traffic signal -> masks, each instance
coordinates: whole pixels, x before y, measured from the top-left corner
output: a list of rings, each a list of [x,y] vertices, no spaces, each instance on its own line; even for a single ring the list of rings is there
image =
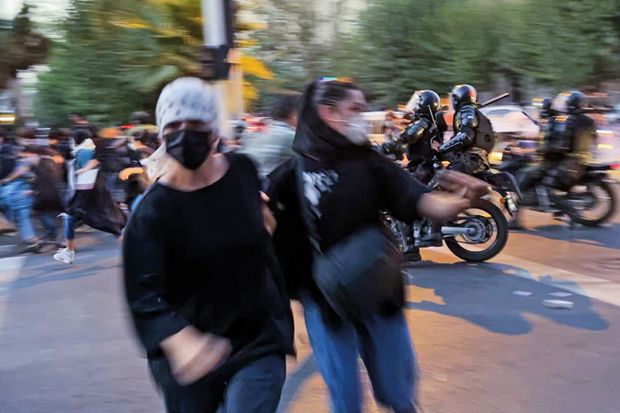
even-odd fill
[[[204,46],[202,49],[201,59],[202,65],[202,70],[201,77],[206,80],[227,80],[230,67],[227,57],[230,49],[228,45],[222,45],[220,46]]]

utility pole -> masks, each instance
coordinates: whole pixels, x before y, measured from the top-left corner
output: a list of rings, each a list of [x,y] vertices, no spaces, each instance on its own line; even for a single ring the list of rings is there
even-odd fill
[[[203,23],[203,32],[205,42],[203,68],[203,77],[212,82],[214,88],[216,103],[218,107],[220,133],[224,136],[230,136],[230,126],[231,114],[227,103],[228,75],[229,63],[227,62],[228,52],[233,46],[232,33],[233,35],[231,0],[201,0]]]

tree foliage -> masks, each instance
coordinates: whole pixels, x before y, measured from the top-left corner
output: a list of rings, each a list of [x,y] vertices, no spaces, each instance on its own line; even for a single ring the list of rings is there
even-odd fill
[[[250,103],[261,95],[286,89],[299,89],[310,79],[324,75],[341,75],[353,77],[367,90],[369,100],[377,106],[389,106],[406,101],[414,89],[431,88],[442,94],[458,83],[469,82],[482,90],[503,91],[508,87],[516,100],[523,101],[540,87],[555,89],[598,85],[607,80],[620,78],[619,0],[371,0],[356,22],[341,22],[339,15],[324,17],[311,2],[299,0],[239,0],[239,15],[259,14],[266,25],[241,19],[237,24],[237,41],[243,52],[240,59],[245,75],[244,96]],[[60,28],[65,37],[54,44],[49,63],[50,71],[40,77],[38,113],[45,121],[62,120],[69,111],[83,111],[100,122],[122,121],[131,111],[151,108],[161,87],[170,80],[183,74],[196,74],[200,69],[195,49],[203,42],[200,2],[195,0],[72,0],[71,12]],[[331,42],[319,33],[325,30],[325,18],[332,19],[333,27],[354,27],[350,30],[336,30]]]
[[[11,24],[0,28],[0,88],[4,87],[10,79],[15,78],[17,71],[26,69],[32,65],[43,62],[47,55],[50,45],[50,41],[45,37],[34,30],[29,17],[29,8],[25,5]]]
[[[199,75],[201,67],[198,57],[203,38],[200,1],[191,0],[72,0],[72,6],[68,16],[61,24],[60,30],[65,37],[54,45],[49,63],[50,71],[39,78],[37,114],[44,122],[62,122],[68,112],[75,111],[84,112],[96,122],[119,122],[125,120],[130,113],[137,110],[146,110],[152,113],[159,92],[166,83],[181,75]],[[255,78],[270,79],[273,73],[260,61],[248,55],[241,55],[241,66],[248,75],[244,91],[247,99],[256,98],[258,93],[251,81]],[[237,27],[246,42],[250,37],[251,25],[244,23],[246,27]]]
[[[608,79],[617,79],[620,74],[620,41],[617,28],[617,15],[620,5],[618,0],[455,0],[374,0],[360,16],[356,31],[339,35],[329,45],[317,44],[311,30],[305,31],[303,25],[316,25],[311,10],[303,10],[306,3],[299,0],[278,1],[272,0],[270,5],[276,10],[269,12],[270,25],[261,44],[267,48],[261,56],[274,67],[281,84],[295,84],[321,73],[345,75],[355,78],[367,90],[370,100],[381,106],[392,106],[397,102],[406,101],[414,89],[431,88],[442,94],[458,83],[472,83],[484,91],[508,86],[517,100],[524,100],[526,93],[542,86],[555,89],[599,84]]]

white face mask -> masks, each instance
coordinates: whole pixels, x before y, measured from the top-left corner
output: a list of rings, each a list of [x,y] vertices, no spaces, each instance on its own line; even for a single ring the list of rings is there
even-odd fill
[[[344,135],[350,142],[356,145],[364,145],[368,143],[369,139],[368,135],[370,130],[370,126],[368,122],[360,115],[356,115],[350,119],[346,122],[346,129]]]

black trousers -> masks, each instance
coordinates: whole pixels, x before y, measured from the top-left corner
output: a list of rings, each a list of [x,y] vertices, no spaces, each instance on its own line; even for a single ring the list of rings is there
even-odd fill
[[[167,413],[274,413],[277,409],[286,375],[285,354],[272,354],[263,357],[251,363],[229,376],[221,375],[214,377],[209,376],[190,385],[180,385],[176,381],[165,358],[159,358],[148,361],[151,373],[163,396]]]

